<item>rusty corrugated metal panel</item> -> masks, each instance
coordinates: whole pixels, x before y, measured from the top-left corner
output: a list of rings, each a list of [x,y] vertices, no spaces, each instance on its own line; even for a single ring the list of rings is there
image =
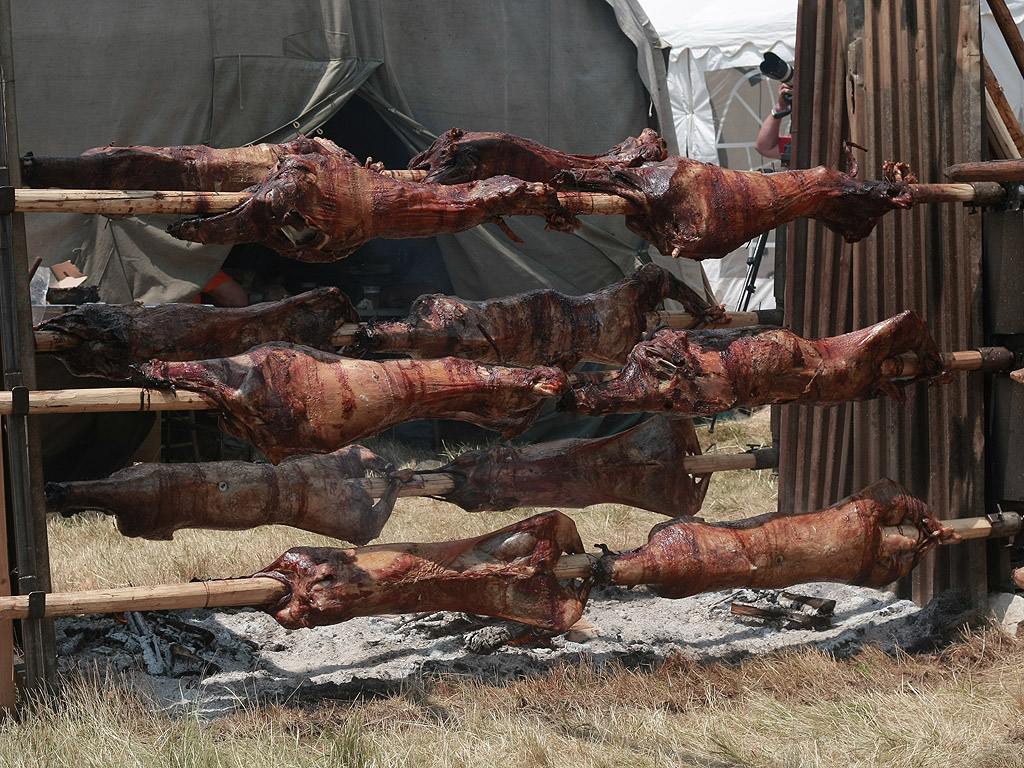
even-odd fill
[[[946,164],[981,159],[982,99],[978,0],[956,4],[927,0],[891,3],[880,0],[802,0],[798,25],[796,95],[793,168],[837,163],[844,138],[868,148],[857,152],[862,177],[878,178],[884,160],[906,160],[924,182],[941,182]],[[851,246],[813,221],[792,224],[787,258],[786,317],[789,327],[807,337],[830,336],[863,327],[910,308],[925,317],[939,346],[944,350],[965,349],[982,344],[980,217],[949,203],[888,214],[868,239]],[[928,501],[942,517],[984,514],[983,397],[981,379],[960,373],[944,387],[917,386],[903,405],[886,399],[831,408],[784,407],[781,415],[780,512],[789,513],[822,507],[882,477],[891,477]],[[962,547],[942,553],[916,572],[914,597],[923,600],[954,583],[984,589],[983,547]]]

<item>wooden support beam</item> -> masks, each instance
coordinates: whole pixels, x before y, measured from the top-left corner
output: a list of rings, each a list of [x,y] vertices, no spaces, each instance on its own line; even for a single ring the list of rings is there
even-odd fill
[[[999,138],[998,143],[1002,148],[1002,156],[1006,158],[1021,158],[1024,153],[1024,132],[1006,97],[1004,92],[986,58],[982,57],[983,73],[986,92],[986,112],[989,123],[990,130],[995,130]]]
[[[1004,0],[987,0],[994,18],[1003,36],[1011,54],[1023,78],[1024,76],[1024,40],[1006,5]]]
[[[87,613],[104,613],[152,610],[172,610],[237,606],[263,606],[272,604],[288,595],[289,589],[285,584],[269,577],[253,577],[233,580],[215,580],[182,584],[119,588],[47,594],[44,610],[46,616],[66,616]],[[963,539],[976,539],[996,535],[1010,535],[1021,530],[1020,515],[1012,515],[1003,524],[995,526],[985,518],[969,518],[942,521],[943,525],[953,527]],[[601,552],[562,556],[552,571],[560,579],[584,578],[590,575],[593,563],[602,556]],[[28,616],[28,597],[0,597],[0,620],[21,619]],[[883,526],[883,536],[901,536],[915,538],[920,534],[915,526]]]
[[[1006,159],[965,163],[950,165],[943,171],[946,177],[958,182],[991,182],[1024,181],[1024,159]]]

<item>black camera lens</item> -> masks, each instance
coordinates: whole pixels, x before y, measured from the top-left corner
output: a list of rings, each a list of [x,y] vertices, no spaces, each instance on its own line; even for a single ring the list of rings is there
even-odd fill
[[[786,83],[791,81],[795,73],[794,67],[777,55],[771,52],[763,53],[763,60],[760,65],[760,71],[768,77]]]

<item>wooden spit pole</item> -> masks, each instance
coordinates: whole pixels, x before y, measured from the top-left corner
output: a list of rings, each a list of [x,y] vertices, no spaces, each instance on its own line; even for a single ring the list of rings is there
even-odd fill
[[[122,216],[148,214],[212,214],[228,211],[245,202],[251,196],[244,192],[137,191],[52,189],[15,189],[15,212],[60,212]],[[998,183],[981,182],[977,183],[910,184],[915,203],[958,202],[985,205],[997,204],[1005,200],[1005,191]],[[640,213],[631,202],[617,195],[571,191],[558,193],[559,200],[570,211],[577,214],[620,215]]]
[[[88,613],[106,613],[135,611],[270,605],[287,596],[290,588],[272,577],[253,577],[247,578],[153,586],[131,587],[47,594],[43,614],[48,617],[67,616]],[[952,527],[963,540],[985,538],[994,535],[1012,535],[1021,529],[1020,515],[1014,515],[996,526],[985,517],[967,518],[942,521],[942,525]],[[590,574],[593,563],[601,557],[601,552],[562,556],[552,571],[560,579],[586,578]],[[0,597],[0,620],[23,619],[28,617],[28,596]],[[917,537],[919,533],[915,526],[883,526],[883,536]]]
[[[56,413],[116,412],[186,410],[211,410],[218,406],[204,395],[183,390],[169,390],[128,387],[107,388],[34,391],[28,393],[28,414],[33,415]],[[1013,367],[1015,357],[1009,349],[1002,347],[992,347],[975,350],[940,353],[944,363],[950,371],[970,370],[1007,371]],[[912,353],[887,359],[883,365],[883,373],[891,379],[916,375],[919,371],[917,359]],[[12,392],[0,390],[0,415],[12,414]],[[586,374],[586,382],[600,380],[602,375]],[[611,371],[607,375],[614,376],[617,372]]]

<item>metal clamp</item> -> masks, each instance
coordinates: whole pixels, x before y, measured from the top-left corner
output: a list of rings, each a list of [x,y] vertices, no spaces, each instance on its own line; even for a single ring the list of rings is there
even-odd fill
[[[34,591],[29,593],[28,598],[28,610],[27,619],[32,620],[37,620],[45,617],[46,592],[40,591]]]
[[[12,186],[0,186],[0,215],[5,215],[15,213],[15,188]]]
[[[21,385],[11,388],[12,401],[11,416],[27,416],[29,413],[29,391],[27,387]]]
[[[998,208],[1008,211],[1016,211],[1021,209],[1024,202],[1024,182],[1016,181],[999,182],[1005,191],[1005,198],[1003,204]]]

